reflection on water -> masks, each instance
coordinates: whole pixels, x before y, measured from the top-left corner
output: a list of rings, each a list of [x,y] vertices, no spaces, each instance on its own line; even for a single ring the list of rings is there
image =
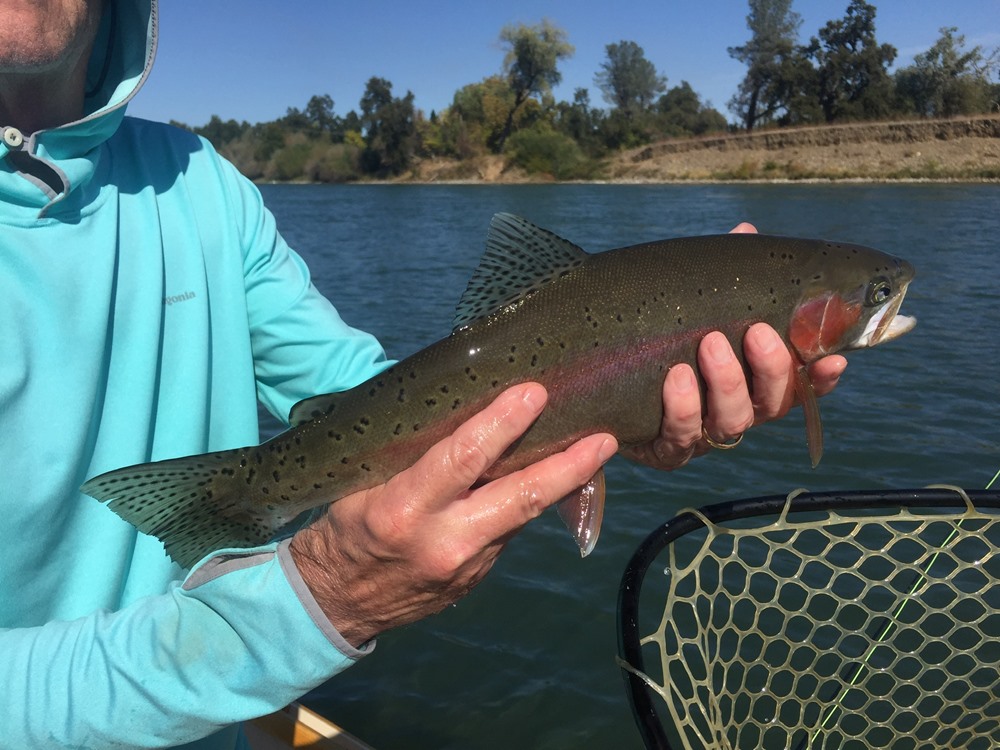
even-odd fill
[[[317,284],[350,323],[377,334],[392,357],[405,356],[448,333],[455,305],[477,264],[491,215],[499,210],[520,214],[593,252],[664,237],[724,232],[744,219],[769,233],[821,237],[870,245],[908,259],[918,270],[901,312],[918,317],[917,329],[898,341],[855,355],[839,389],[822,402],[827,449],[821,466],[810,470],[800,412],[751,432],[738,450],[707,456],[678,472],[664,475],[615,459],[608,471],[609,497],[601,539],[593,555],[581,561],[559,521],[546,515],[513,541],[485,583],[458,606],[424,622],[381,637],[377,651],[315,693],[311,703],[378,748],[458,748],[521,745],[534,748],[640,746],[615,662],[615,603],[619,577],[632,551],[649,531],[682,507],[804,488],[819,490],[921,486],[937,482],[982,487],[1000,462],[996,374],[1000,317],[996,239],[1000,234],[1000,187],[989,185],[574,186],[265,186],[264,194],[285,237],[308,261]]]

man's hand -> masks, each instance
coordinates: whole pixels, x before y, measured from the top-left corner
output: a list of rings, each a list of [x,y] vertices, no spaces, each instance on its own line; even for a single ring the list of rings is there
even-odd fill
[[[783,417],[795,402],[794,387],[795,375],[794,364],[786,346],[772,327],[759,322],[749,329],[743,341],[744,354],[752,374],[752,395],[741,365],[725,336],[718,332],[709,333],[701,342],[698,353],[698,366],[706,385],[706,403],[704,407],[694,371],[688,364],[678,364],[668,370],[663,389],[664,415],[660,437],[649,443],[624,449],[623,454],[633,460],[664,470],[676,469],[710,449],[703,433],[720,443],[736,438],[752,426]],[[834,389],[848,362],[841,355],[831,355],[810,365],[809,372],[817,396],[825,395]],[[732,233],[756,233],[751,224],[743,223],[733,229]]]
[[[534,422],[548,398],[543,386],[532,383],[512,387],[446,439],[435,445],[414,465],[382,485],[338,500],[320,519],[295,535],[290,550],[301,574],[329,619],[348,642],[356,646],[391,628],[422,619],[464,596],[483,578],[510,537],[549,506],[587,482],[617,450],[617,441],[608,434],[595,434],[527,468],[473,489],[483,472]]]

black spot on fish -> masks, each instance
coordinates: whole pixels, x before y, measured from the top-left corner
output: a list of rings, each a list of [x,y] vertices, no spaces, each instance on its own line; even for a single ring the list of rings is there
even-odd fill
[[[356,433],[360,435],[364,435],[365,431],[363,427],[359,425],[355,425],[353,428]]]
[[[261,485],[260,490],[262,494],[267,495],[269,494],[269,490],[266,486],[262,486]]]
[[[331,471],[327,471],[326,473],[327,477],[331,479],[335,479],[336,477],[335,473]]]
[[[401,403],[406,403],[406,393],[405,389],[400,389],[397,396],[397,401]]]
[[[343,457],[342,456],[341,463],[345,465],[349,463],[349,460],[347,456]]]
[[[451,408],[453,410],[457,409],[460,405],[461,403],[461,399],[455,399],[453,403]]]
[[[433,407],[437,405],[437,400],[433,398],[429,398],[425,400],[425,405],[428,407]]]
[[[280,474],[278,470],[274,470],[272,474],[273,479],[276,483],[281,481],[280,480]]]
[[[536,339],[537,344],[541,347],[545,346],[545,342],[543,338],[539,336]]]
[[[443,385],[440,389],[441,393],[445,394],[449,394],[449,389],[447,385]]]
[[[319,483],[313,483],[313,489],[318,490],[322,489],[323,485]]]
[[[371,471],[371,467],[365,463],[361,463],[361,469],[365,471],[365,472],[369,472]]]
[[[402,431],[402,425],[401,423],[397,423],[393,433],[395,435],[400,435]]]

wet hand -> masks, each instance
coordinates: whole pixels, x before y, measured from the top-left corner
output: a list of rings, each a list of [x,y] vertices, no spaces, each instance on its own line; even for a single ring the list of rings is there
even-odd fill
[[[670,470],[683,466],[692,458],[711,450],[705,434],[720,444],[737,438],[752,426],[783,417],[794,404],[795,365],[784,343],[772,327],[761,322],[750,327],[743,341],[744,355],[752,375],[752,392],[740,363],[726,337],[718,332],[709,333],[701,342],[698,353],[698,366],[706,386],[704,406],[694,370],[686,364],[677,365],[668,370],[663,389],[664,415],[659,438],[648,443],[624,449],[622,453],[633,460],[661,469]],[[846,359],[838,354],[822,358],[808,367],[817,397],[833,391],[847,364]],[[731,230],[736,233],[757,232],[752,225],[744,223]]]
[[[533,465],[475,488],[484,471],[533,423],[547,401],[544,387],[530,383],[512,387],[450,436],[433,446],[416,464],[383,484],[333,502],[324,516],[296,534],[291,543],[292,557],[325,614],[348,642],[356,646],[389,629],[413,622],[436,612],[468,593],[487,573],[507,541],[531,519],[587,482],[618,448],[613,436],[595,434]]]

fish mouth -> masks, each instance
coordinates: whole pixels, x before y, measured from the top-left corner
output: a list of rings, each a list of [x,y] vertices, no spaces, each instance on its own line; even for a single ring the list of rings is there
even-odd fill
[[[907,290],[905,285],[893,300],[870,318],[864,330],[855,343],[853,348],[861,348],[872,347],[899,337],[913,329],[917,322],[915,316],[897,315]]]

